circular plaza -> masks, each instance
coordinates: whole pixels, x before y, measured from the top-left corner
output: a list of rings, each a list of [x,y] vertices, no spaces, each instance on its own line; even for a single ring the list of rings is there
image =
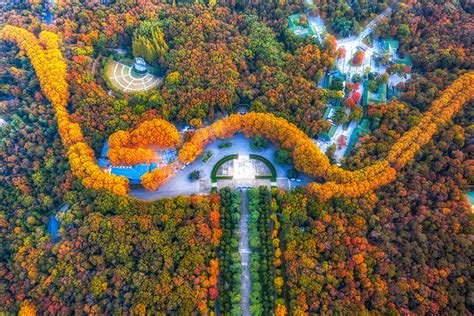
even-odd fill
[[[134,93],[146,91],[156,87],[161,83],[162,79],[151,74],[147,72],[143,73],[139,73],[133,70],[133,67],[128,66],[124,64],[114,61],[110,61],[106,67],[106,74],[112,86],[116,89],[126,93]]]

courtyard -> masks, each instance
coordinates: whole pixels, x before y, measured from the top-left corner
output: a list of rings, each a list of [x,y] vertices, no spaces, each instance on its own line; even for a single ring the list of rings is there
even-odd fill
[[[132,72],[132,67],[126,65],[115,61],[110,61],[107,65],[105,71],[106,75],[110,81],[114,88],[115,88],[126,93],[134,93],[138,92],[147,91],[158,86],[162,82],[162,78],[157,77],[149,73],[143,75],[139,75]]]
[[[212,186],[211,176],[212,170],[216,163],[225,157],[234,154],[239,156],[252,155],[257,155],[263,157],[272,163],[276,172],[276,186],[285,189],[289,189],[299,186],[303,186],[310,182],[312,179],[301,173],[297,181],[288,179],[287,174],[288,170],[293,167],[290,165],[281,165],[276,162],[274,156],[277,147],[270,143],[268,148],[261,150],[254,150],[250,148],[250,139],[245,138],[241,132],[232,137],[224,140],[218,140],[206,147],[205,151],[212,151],[214,155],[206,162],[202,162],[201,156],[171,177],[157,191],[148,191],[142,188],[131,190],[129,195],[144,200],[153,200],[165,197],[171,197],[179,195],[204,194],[208,194],[211,190]],[[237,178],[227,179],[221,179],[217,181],[217,188],[228,186],[235,188],[245,186],[257,187],[261,185],[272,186],[272,179],[255,179],[255,173],[265,172],[259,163],[254,163],[250,164],[243,162],[243,166],[238,166],[239,169]],[[199,180],[190,182],[189,177],[193,171],[199,171],[201,176]],[[219,145],[225,142],[231,142],[232,146],[227,148],[219,149]],[[220,172],[232,172],[223,170]]]

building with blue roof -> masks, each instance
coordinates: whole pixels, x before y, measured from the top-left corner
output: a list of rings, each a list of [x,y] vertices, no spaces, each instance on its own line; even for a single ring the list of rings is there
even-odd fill
[[[353,148],[359,141],[360,137],[370,132],[370,120],[366,118],[363,118],[360,123],[355,129],[352,133],[349,139],[346,150],[345,155],[348,156]]]
[[[100,157],[102,158],[106,158],[108,157],[109,145],[108,140],[106,140],[102,149]]]
[[[413,65],[411,58],[408,56],[403,57],[405,58],[400,58],[397,53],[399,46],[399,41],[398,41],[394,39],[382,39],[381,43],[382,47],[383,50],[387,51],[389,55],[392,59],[394,63],[406,65],[410,67],[414,66]]]
[[[362,97],[362,106],[363,104],[365,111],[370,103],[371,104],[386,103],[387,101],[387,84],[385,83],[380,83],[379,82],[377,91],[375,93],[370,91],[369,86],[369,80],[367,79],[363,82],[364,89]]]
[[[108,155],[109,147],[108,141],[106,141],[102,149],[100,157],[97,161],[98,165],[103,169],[106,169],[110,171],[110,173],[119,176],[123,176],[127,178],[131,184],[140,184],[141,178],[144,174],[149,172],[159,167],[160,164],[156,163],[148,164],[139,164],[131,166],[113,166],[108,159]],[[160,153],[165,164],[169,164],[177,159],[177,154],[176,150],[165,150]]]

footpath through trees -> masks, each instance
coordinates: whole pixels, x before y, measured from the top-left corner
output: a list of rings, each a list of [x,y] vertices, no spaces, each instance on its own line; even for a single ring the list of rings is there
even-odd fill
[[[179,152],[177,162],[153,170],[142,177],[142,185],[149,190],[155,190],[179,169],[197,158],[203,151],[206,145],[218,139],[228,138],[240,130],[248,137],[261,136],[267,138],[281,148],[291,152],[296,169],[314,178],[322,177],[327,181],[322,184],[316,182],[308,184],[307,189],[310,194],[315,194],[323,201],[333,198],[344,197],[359,197],[393,181],[398,171],[414,159],[415,154],[428,143],[439,127],[444,125],[466,104],[474,98],[474,72],[469,72],[458,78],[433,102],[418,124],[414,126],[394,143],[390,149],[387,158],[355,171],[348,171],[330,163],[328,159],[305,133],[292,124],[269,113],[249,113],[245,115],[232,115],[196,132],[190,140],[185,143]],[[59,42],[55,33],[42,31],[38,38],[26,30],[8,25],[0,31],[0,39],[4,41],[16,42],[21,50],[29,57],[38,77],[43,92],[54,107],[60,135],[63,143],[68,150],[68,156],[72,173],[82,180],[83,186],[94,189],[106,189],[118,195],[126,195],[130,189],[128,179],[122,176],[118,177],[103,171],[96,162],[94,153],[85,140],[79,125],[72,120],[66,108],[69,97],[67,78],[67,66],[59,48]],[[149,159],[149,152],[137,144],[131,147],[121,148],[120,155],[126,155],[133,151],[135,161],[145,158]]]
[[[241,215],[239,229],[239,251],[241,258],[242,271],[241,274],[241,311],[243,316],[250,316],[250,299],[251,285],[249,265],[250,250],[249,246],[248,229],[248,198],[247,193],[245,190],[241,195]]]

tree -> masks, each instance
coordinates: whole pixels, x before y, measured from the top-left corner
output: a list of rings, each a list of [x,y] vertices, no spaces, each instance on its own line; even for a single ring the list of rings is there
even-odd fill
[[[154,146],[160,149],[175,148],[181,143],[181,138],[175,126],[164,120],[158,118],[153,120],[145,121],[132,131],[119,131],[111,135],[109,139],[109,149],[108,156],[112,164],[117,165],[132,165],[140,163],[148,163],[160,161],[155,152],[147,147]]]
[[[275,159],[278,163],[283,165],[286,164],[291,164],[291,158],[290,154],[287,150],[281,149],[275,151],[274,154]]]
[[[352,60],[352,64],[356,66],[358,66],[362,65],[363,61],[364,61],[365,53],[363,50],[359,50],[353,55]]]
[[[47,31],[41,32],[38,39],[34,35],[23,29],[7,25],[0,32],[0,38],[17,42],[20,48],[25,51],[31,61],[39,79],[42,91],[51,102],[55,110],[55,114],[58,124],[58,129],[63,143],[68,149],[68,156],[73,174],[81,178],[84,185],[91,188],[98,189],[108,189],[119,195],[125,195],[128,191],[128,180],[123,177],[119,177],[103,172],[95,162],[94,153],[90,147],[86,144],[79,125],[71,122],[70,115],[65,107],[67,103],[68,96],[68,85],[66,79],[66,64],[63,59],[59,48],[59,44],[56,35]]]
[[[343,90],[343,80],[333,80],[330,87],[331,90]]]
[[[340,135],[337,141],[337,145],[339,149],[344,148],[347,144],[347,137],[345,135],[341,135],[341,137]]]
[[[336,55],[338,59],[342,59],[345,58],[346,54],[346,49],[343,47],[339,47],[341,48],[338,48],[336,53],[338,54]]]
[[[354,74],[351,78],[353,82],[361,82],[363,79],[361,75],[359,74]]]
[[[290,168],[292,169],[289,169],[287,173],[287,177],[290,179],[297,179],[299,176],[299,172],[294,168]]]
[[[353,100],[350,96],[349,98],[346,98],[343,102],[344,107],[351,109],[355,107],[356,103],[355,104],[354,98]]]
[[[358,121],[362,118],[363,114],[363,110],[361,106],[357,106],[353,108],[349,114],[349,119],[353,121]]]
[[[194,170],[194,171],[190,173],[189,178],[192,181],[199,180],[201,176],[200,171],[196,170]]]
[[[337,109],[336,110],[332,119],[335,123],[340,124],[344,123],[346,120],[345,108],[341,107]]]
[[[361,95],[360,92],[356,91],[354,91],[351,96],[351,99],[357,104],[359,103],[361,99]]]
[[[410,37],[411,35],[411,31],[409,25],[405,24],[402,24],[398,26],[398,36],[402,38]]]
[[[169,48],[167,44],[164,39],[164,34],[161,28],[161,22],[154,20],[150,20],[141,23],[135,31],[134,30],[132,41],[132,50],[135,57],[143,57],[148,63],[153,64],[157,64],[160,57],[165,55],[168,51]]]
[[[328,157],[330,162],[333,163],[335,162],[335,158],[334,157],[336,149],[336,144],[334,143],[327,148],[326,153],[325,153],[327,157]]]
[[[19,316],[32,316],[36,315],[36,307],[33,305],[27,300],[25,300],[21,305],[20,311],[19,312]]]
[[[253,150],[263,150],[268,148],[269,146],[268,141],[264,138],[261,136],[258,135],[252,139],[250,146]]]

